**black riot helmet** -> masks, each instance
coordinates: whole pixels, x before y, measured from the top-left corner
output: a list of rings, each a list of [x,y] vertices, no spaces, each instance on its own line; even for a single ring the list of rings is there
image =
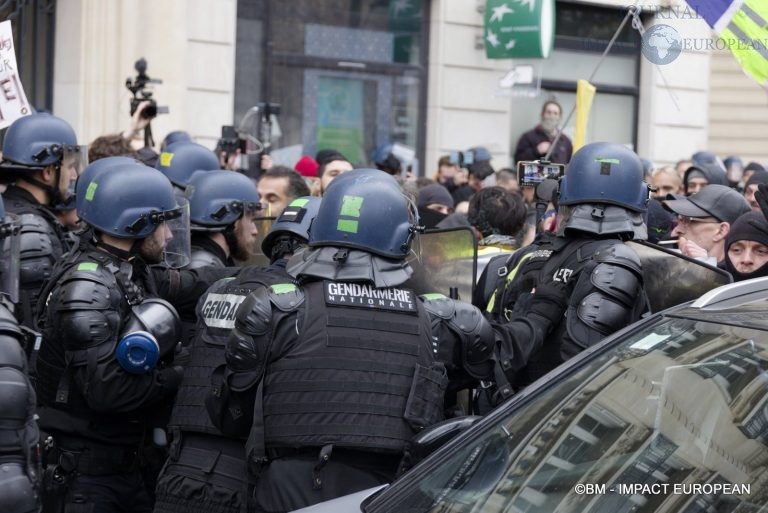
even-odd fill
[[[80,184],[85,190],[84,195],[77,194],[77,208],[82,220],[97,231],[117,238],[138,240],[148,237],[161,225],[165,226],[172,235],[165,248],[165,260],[170,267],[180,267],[188,264],[190,259],[189,212],[188,204],[184,198],[178,198],[170,182],[161,172],[138,163],[120,163],[105,168],[90,179],[88,184]]]
[[[403,259],[408,255],[412,241],[418,230],[418,215],[415,205],[404,193],[395,179],[383,171],[368,169],[362,169],[342,174],[334,179],[324,195],[316,218],[310,233],[309,247],[331,246],[358,249],[383,257],[393,259]]]
[[[306,244],[310,237],[311,226],[319,211],[321,201],[319,197],[306,196],[294,199],[283,211],[270,228],[261,245],[262,252],[273,261],[287,253],[294,253],[299,247]]]
[[[25,116],[16,120],[8,127],[4,140],[0,165],[0,171],[17,176],[46,190],[51,195],[51,204],[65,203],[72,191],[68,184],[60,184],[63,167],[74,168],[78,176],[87,162],[88,153],[85,146],[78,145],[75,130],[64,120],[46,113],[41,113]],[[56,172],[55,186],[50,186],[32,178],[31,174],[54,165]]]
[[[182,140],[168,145],[160,154],[155,168],[163,173],[173,184],[181,190],[185,189],[194,173],[198,171],[208,171],[220,169],[219,160],[215,153],[202,145],[189,141]]]
[[[637,154],[621,144],[599,142],[586,145],[574,154],[560,183],[558,203],[562,221],[558,224],[558,235],[562,235],[570,229],[601,235],[617,235],[644,239],[648,236],[641,216],[646,211],[651,189],[644,180],[643,164]]]

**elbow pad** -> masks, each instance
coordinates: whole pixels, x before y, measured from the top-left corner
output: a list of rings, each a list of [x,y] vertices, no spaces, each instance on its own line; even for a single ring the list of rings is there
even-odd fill
[[[423,299],[425,308],[430,317],[435,348],[439,360],[446,364],[448,368],[461,368],[475,379],[486,379],[493,375],[493,359],[495,343],[495,335],[489,322],[476,307],[468,303],[447,298],[441,295],[424,295]]]

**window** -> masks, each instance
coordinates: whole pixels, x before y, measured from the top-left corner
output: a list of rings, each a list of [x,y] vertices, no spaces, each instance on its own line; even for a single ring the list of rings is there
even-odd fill
[[[691,319],[659,317],[607,347],[572,372],[559,376],[554,383],[509,407],[496,410],[459,443],[446,448],[413,478],[405,477],[365,506],[365,513],[445,511],[475,513],[578,511],[583,512],[638,512],[758,511],[768,500],[768,489],[762,476],[768,449],[765,445],[765,405],[768,393],[765,383],[764,361],[768,353],[768,332],[743,326],[732,326]],[[738,362],[740,387],[739,398],[730,398],[703,368],[720,375],[727,362]],[[703,486],[715,483],[740,486],[732,493],[713,493]],[[605,486],[601,492],[580,494],[575,491],[577,482]],[[762,313],[755,313],[746,325],[763,325],[765,302]],[[651,486],[669,485],[668,493],[651,491]]]
[[[399,142],[423,155],[424,141],[426,80],[427,0],[294,0],[290,2],[271,0],[248,1],[239,0],[236,62],[235,118],[238,122],[249,107],[265,100],[281,105],[279,138],[274,141],[273,159],[290,167],[303,154],[314,155],[319,149],[330,148],[338,149],[354,163],[367,164],[376,145]]]
[[[575,105],[576,80],[589,78],[613,34],[626,14],[626,9],[614,9],[560,1],[556,5],[556,31],[554,49],[548,60],[515,61],[515,65],[529,61],[541,77],[541,95],[537,98],[513,98],[511,141],[513,154],[519,137],[539,122],[541,107],[546,100],[553,98],[559,102],[563,108],[561,124]],[[598,88],[591,110],[586,138],[587,142],[606,141],[636,146],[639,70],[641,39],[639,33],[628,23],[620,34],[592,82]],[[563,131],[572,138],[574,121],[573,117]]]

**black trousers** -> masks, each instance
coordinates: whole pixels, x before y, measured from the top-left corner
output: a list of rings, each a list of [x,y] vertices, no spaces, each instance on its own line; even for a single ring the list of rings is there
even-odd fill
[[[272,460],[261,472],[255,484],[250,488],[248,502],[248,513],[274,513],[291,511],[335,498],[392,482],[401,457],[367,452],[334,450],[329,461],[318,471],[318,453],[308,453],[283,457]],[[316,478],[321,482],[318,486]]]
[[[64,513],[152,513],[152,502],[147,492],[142,476],[138,470],[128,473],[95,476],[82,474],[75,476],[69,484],[64,501]]]
[[[207,444],[196,444],[194,437],[188,444],[186,438],[177,454],[170,457],[161,471],[158,481],[156,491],[155,513],[242,513],[245,507],[246,479],[246,470],[242,443],[221,439],[220,449],[216,449]],[[237,446],[239,458],[220,450],[227,448],[227,444]]]

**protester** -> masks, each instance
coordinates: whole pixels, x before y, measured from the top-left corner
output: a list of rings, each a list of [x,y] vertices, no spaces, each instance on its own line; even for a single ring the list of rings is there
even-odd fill
[[[675,195],[681,193],[682,181],[678,174],[672,166],[665,166],[656,170],[651,174],[650,183],[654,190],[653,194],[655,198],[664,199],[669,195]]]
[[[724,267],[733,277],[736,282],[748,279],[768,276],[768,235],[768,221],[762,213],[753,211],[740,216],[731,226],[731,230],[726,239],[726,253],[724,263]]]
[[[262,175],[257,184],[257,188],[261,199],[262,209],[262,214],[268,217],[278,217],[289,203],[296,198],[310,195],[309,188],[301,176],[295,171],[284,166],[273,166]]]
[[[522,135],[518,141],[514,155],[515,162],[542,159],[546,155],[557,136],[562,115],[562,106],[554,100],[548,100],[542,107],[540,124]],[[565,134],[561,134],[555,149],[551,154],[549,160],[552,162],[565,164],[569,162],[573,151],[572,142]]]
[[[755,193],[757,192],[759,184],[768,184],[768,171],[757,169],[751,173],[749,178],[744,185],[744,197],[748,202],[753,211],[760,212],[760,207],[755,198]]]
[[[421,188],[418,192],[418,198],[417,202],[418,210],[421,222],[427,229],[433,228],[453,211],[454,201],[446,188],[439,184],[431,184]]]
[[[323,196],[326,190],[335,177],[347,172],[353,170],[352,164],[341,154],[337,152],[324,155],[323,161],[319,161],[318,178],[319,176],[319,188],[318,195]]]
[[[728,186],[728,181],[724,170],[718,163],[711,161],[695,163],[686,170],[683,179],[683,186],[685,195],[689,196],[697,192],[707,185],[715,184]]]
[[[730,226],[737,218],[750,210],[750,206],[741,194],[726,186],[714,184],[703,187],[699,192],[685,198],[663,201],[664,208],[677,215],[677,224],[671,235],[678,237],[678,247],[683,254],[689,257],[701,259],[714,265],[723,260],[725,255],[725,240],[730,230]]]
[[[742,180],[745,183],[751,178],[752,174],[758,171],[766,171],[764,167],[760,164],[756,162],[752,161],[753,162],[748,163],[744,170]]]

